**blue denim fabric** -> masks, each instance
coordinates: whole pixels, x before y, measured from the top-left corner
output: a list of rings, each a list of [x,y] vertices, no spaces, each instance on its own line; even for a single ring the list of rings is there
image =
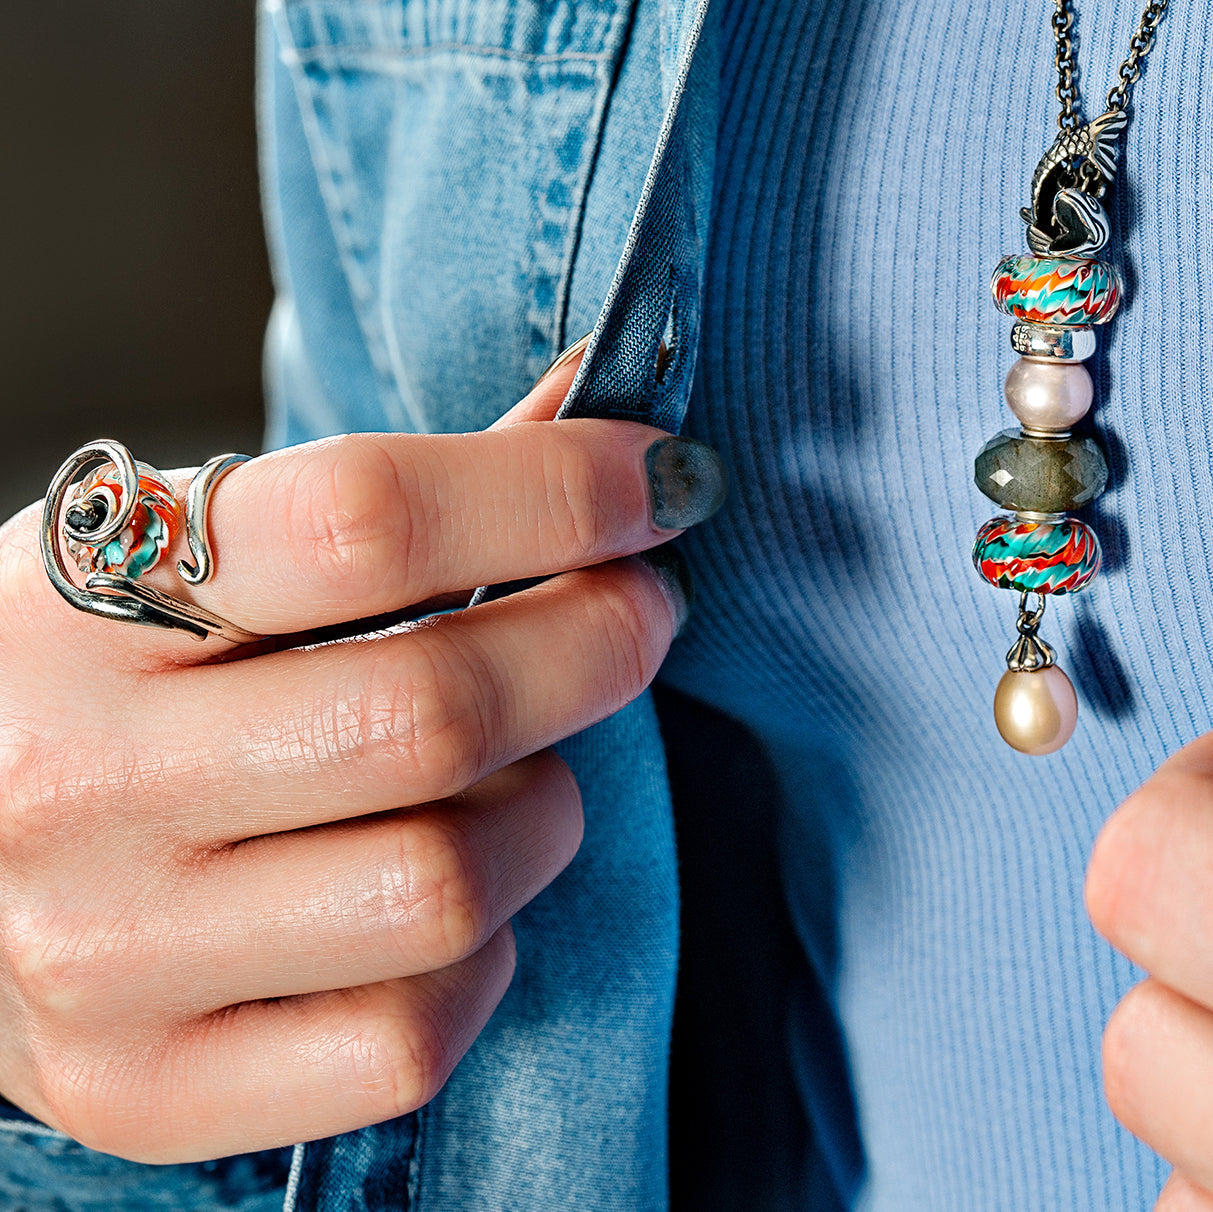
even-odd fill
[[[0,1207],[7,1212],[280,1212],[291,1151],[278,1150],[196,1164],[165,1166],[145,1166],[98,1153],[18,1112],[0,1118]]]
[[[701,588],[696,615],[664,668],[667,681],[748,725],[773,774],[762,786],[800,954],[813,972],[770,1008],[771,1039],[744,1039],[793,1068],[823,1161],[783,1203],[757,1190],[747,1208],[1147,1208],[1166,1168],[1116,1126],[1099,1092],[1099,1028],[1137,974],[1094,936],[1080,905],[1083,864],[1101,820],[1169,753],[1213,722],[1213,576],[1198,519],[1210,511],[1207,436],[1213,421],[1208,229],[1213,193],[1198,147],[1213,146],[1213,96],[1201,6],[1175,7],[1140,85],[1112,209],[1133,294],[1093,362],[1115,478],[1099,519],[1108,566],[1089,596],[1049,611],[1085,700],[1079,739],[1041,762],[1008,753],[983,717],[1008,637],[1009,603],[974,581],[964,547],[988,508],[968,482],[973,451],[1005,418],[996,387],[1009,362],[1005,326],[984,291],[990,265],[1023,238],[1013,215],[1048,125],[1028,126],[1020,99],[1052,96],[1048,30],[1035,7],[994,0],[836,5],[777,0],[731,5],[718,124],[709,85],[717,48],[702,4],[281,0],[265,7],[263,114],[267,200],[280,292],[267,356],[275,444],[351,429],[479,427],[503,413],[562,343],[584,330],[609,300],[566,411],[681,422],[737,460],[733,505],[683,539]],[[647,699],[562,747],[586,792],[587,842],[572,868],[518,918],[519,974],[499,1012],[442,1093],[419,1115],[297,1149],[286,1204],[293,1209],[635,1209],[665,1205],[665,1069],[678,911],[666,776],[650,703]],[[1082,13],[1082,46],[1092,65],[1118,62],[1138,0],[1112,0]],[[726,1172],[752,1090],[737,1090],[709,1126],[705,1170]],[[706,880],[727,900],[738,855],[716,844]],[[652,355],[664,330],[676,360],[658,384]],[[714,133],[721,159],[709,201]],[[667,153],[640,179],[657,142]],[[684,70],[698,30],[703,54]]]
[[[663,35],[653,3],[437,3],[269,2],[263,12],[263,136],[279,291],[266,368],[277,409],[270,441],[294,442],[348,429],[464,429],[485,426],[517,400],[568,336],[569,319],[604,314],[565,413],[646,418],[676,429],[689,398],[696,348],[713,141],[688,139],[688,129],[710,130],[712,57],[686,55],[700,35],[706,3]],[[514,921],[520,959],[516,979],[488,1027],[435,1100],[416,1116],[298,1149],[287,1209],[661,1209],[667,1204],[666,1084],[677,944],[677,889],[670,805],[660,738],[648,696],[559,748],[582,785],[587,835],[574,865]],[[586,196],[603,145],[614,163],[644,171],[660,129],[661,149],[629,236],[641,178],[595,182],[594,231],[584,231]],[[662,383],[655,382],[656,350],[664,333],[674,356]],[[610,104],[618,86],[635,104],[621,116]],[[620,66],[629,34],[638,47]],[[435,264],[459,269],[436,277]]]
[[[268,442],[277,446],[341,431],[477,429],[510,407],[569,337],[568,324],[588,326],[611,295],[586,363],[609,369],[580,379],[566,411],[657,419],[675,429],[685,409],[694,368],[712,146],[686,139],[688,123],[707,129],[711,89],[687,88],[688,49],[699,36],[706,2],[659,27],[658,5],[625,0],[556,4],[530,0],[270,0],[262,6],[262,125],[267,223],[279,289],[267,344],[267,384],[274,408]],[[661,1209],[667,1205],[666,1087],[677,947],[678,905],[671,810],[662,748],[650,698],[559,746],[583,788],[586,840],[570,869],[515,920],[518,973],[498,1012],[438,1097],[419,1114],[297,1148],[289,1174],[284,1150],[179,1167],[145,1167],[97,1154],[18,1113],[0,1123],[0,1207],[37,1212],[195,1211],[386,1212],[390,1209]],[[613,163],[635,168],[597,186],[590,211],[594,248],[582,249],[589,183],[604,145]],[[663,383],[654,382],[655,351],[663,333],[675,356]],[[615,87],[623,83],[633,108],[609,112]],[[659,172],[643,178],[660,128]],[[459,274],[435,277],[432,265],[460,266]],[[640,219],[627,237],[643,184]],[[621,62],[633,34],[639,49]]]
[[[587,188],[619,60],[633,14],[633,0],[600,0],[574,5],[505,0],[486,3],[323,0],[311,3],[274,2],[267,6],[269,44],[278,48],[266,106],[267,152],[274,164],[268,210],[276,232],[281,290],[271,349],[290,347],[293,356],[273,358],[285,407],[272,437],[275,442],[342,430],[464,430],[482,427],[520,396],[561,346]],[[325,264],[305,240],[301,223],[333,250]],[[434,265],[459,266],[457,275],[435,275]],[[306,143],[300,148],[293,129],[302,121]],[[280,139],[280,123],[291,125],[290,141]]]

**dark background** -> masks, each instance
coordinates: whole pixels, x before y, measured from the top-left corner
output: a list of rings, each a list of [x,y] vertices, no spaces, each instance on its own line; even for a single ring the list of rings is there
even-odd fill
[[[257,192],[254,105],[254,0],[41,0],[7,5],[0,47],[0,385],[6,472],[0,480],[2,516],[41,496],[56,467],[76,446],[93,437],[117,437],[143,460],[164,467],[195,464],[224,449],[257,451],[261,440],[260,345],[271,298]]]

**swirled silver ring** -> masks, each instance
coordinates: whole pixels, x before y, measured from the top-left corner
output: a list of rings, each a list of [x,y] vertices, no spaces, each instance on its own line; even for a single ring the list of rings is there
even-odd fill
[[[261,638],[199,607],[144,584],[138,579],[160,561],[184,522],[192,561],[179,560],[176,573],[190,585],[203,584],[214,572],[214,557],[208,537],[208,511],[212,493],[222,478],[250,456],[229,453],[210,460],[192,478],[183,510],[166,478],[153,467],[135,461],[127,448],[114,440],[99,440],[80,447],[62,464],[52,481],[44,505],[41,535],[43,563],[53,587],[76,609],[105,618],[188,633],[201,640],[213,635],[235,643],[247,643]],[[66,552],[84,578],[82,586],[69,572]]]

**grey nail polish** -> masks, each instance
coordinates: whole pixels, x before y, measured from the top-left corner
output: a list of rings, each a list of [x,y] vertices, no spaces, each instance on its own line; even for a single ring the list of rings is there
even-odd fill
[[[727,480],[722,460],[713,448],[692,438],[669,437],[657,441],[648,448],[645,457],[650,489],[650,506],[653,523],[659,528],[674,530],[687,528],[705,520],[720,508],[727,494]]]
[[[659,578],[666,593],[674,608],[676,618],[675,637],[681,634],[684,629],[692,608],[694,599],[694,588],[692,575],[684,557],[672,544],[666,543],[660,546],[639,553],[634,557],[649,567]]]

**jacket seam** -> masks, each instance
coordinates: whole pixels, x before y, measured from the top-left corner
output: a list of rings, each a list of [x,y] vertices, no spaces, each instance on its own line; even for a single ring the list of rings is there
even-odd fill
[[[569,229],[557,300],[552,352],[565,347],[569,343],[567,326],[573,278],[584,231],[587,204],[591,188],[599,167],[599,161],[611,105],[615,97],[624,60],[635,23],[638,0],[626,0],[616,8],[604,41],[610,44],[611,74],[598,99],[592,118],[594,145],[585,171],[581,176],[580,189],[572,209],[576,216]],[[608,54],[604,50],[603,60],[608,62]]]
[[[585,62],[597,64],[610,58],[611,52],[571,52],[559,54],[539,54],[515,51],[504,47],[455,43],[440,43],[423,46],[404,46],[394,47],[370,44],[358,45],[322,45],[303,49],[293,48],[286,52],[288,63],[331,62],[352,59],[385,59],[390,62],[403,59],[421,59],[430,57],[467,55],[482,58],[496,58],[539,65],[567,62]]]

